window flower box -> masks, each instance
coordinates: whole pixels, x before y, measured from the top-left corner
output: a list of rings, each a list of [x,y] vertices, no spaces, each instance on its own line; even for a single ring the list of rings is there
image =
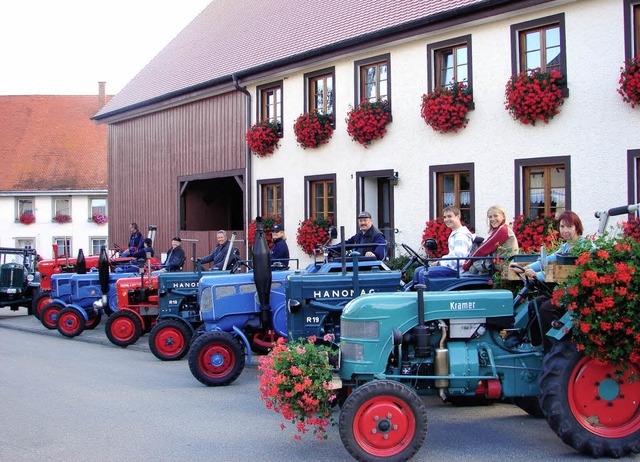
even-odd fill
[[[422,96],[421,116],[427,125],[431,126],[433,130],[442,133],[457,132],[466,126],[468,122],[466,116],[472,105],[472,96],[471,92],[464,83],[453,82],[452,87],[437,88],[434,92]]]
[[[26,225],[30,225],[36,221],[36,218],[34,214],[30,212],[24,212],[20,214],[19,219],[20,222]]]
[[[99,225],[106,224],[108,221],[108,217],[105,215],[100,214],[96,214],[92,216],[92,221],[96,223],[97,224],[101,224]]]
[[[618,92],[622,97],[624,101],[630,104],[632,108],[633,108],[640,103],[640,56],[627,60],[623,68],[621,68],[621,73],[619,81],[620,86]]]
[[[264,157],[273,153],[278,146],[279,139],[280,139],[278,126],[268,121],[261,121],[251,126],[245,135],[246,141],[251,151],[259,157]]]
[[[331,225],[331,221],[323,218],[309,218],[301,222],[297,230],[297,243],[308,256],[313,256],[316,249],[319,244],[324,244],[329,238],[329,234],[328,230]]]
[[[390,120],[390,109],[388,101],[381,101],[373,102],[363,101],[355,108],[351,109],[348,113],[346,120],[347,126],[347,131],[353,140],[362,144],[365,148],[375,140],[382,138],[387,131],[385,127]]]
[[[297,142],[304,148],[315,148],[322,144],[328,143],[333,133],[334,129],[332,126],[333,120],[333,116],[314,111],[300,115],[296,120],[293,127]]]
[[[539,121],[546,123],[559,113],[559,108],[564,102],[563,88],[566,82],[564,75],[555,70],[545,73],[541,72],[539,68],[532,71],[526,71],[511,77],[505,87],[505,107],[515,119],[526,125],[534,125]]]
[[[60,224],[68,223],[72,221],[71,216],[66,214],[61,213],[57,213],[53,218],[53,222],[54,221]]]

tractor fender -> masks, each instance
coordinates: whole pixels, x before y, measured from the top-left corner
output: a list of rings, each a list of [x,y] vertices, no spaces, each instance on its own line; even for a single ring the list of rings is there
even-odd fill
[[[127,311],[133,313],[139,320],[144,330],[145,325],[145,322],[143,317],[136,311],[126,307],[119,309],[119,311]]]
[[[574,325],[571,313],[571,311],[568,311],[558,320],[559,328],[552,327],[546,334],[546,336],[553,338],[557,340],[561,340],[566,337],[568,337],[573,326]]]
[[[234,332],[240,337],[246,348],[247,354],[247,363],[251,363],[251,347],[249,342],[247,338],[241,329],[234,325],[233,328]]]
[[[68,303],[64,306],[67,308],[70,308],[75,310],[79,312],[82,316],[86,322],[90,321],[86,310],[78,305],[74,303]]]
[[[178,321],[188,327],[191,332],[192,335],[195,334],[195,330],[191,323],[188,322],[179,316],[172,314],[168,315],[163,315],[162,318],[158,318],[155,323],[159,323],[161,322],[169,319]]]

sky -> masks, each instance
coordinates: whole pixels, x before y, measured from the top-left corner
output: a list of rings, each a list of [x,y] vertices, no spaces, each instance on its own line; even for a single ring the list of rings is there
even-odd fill
[[[107,94],[115,95],[213,0],[5,0],[0,3],[0,95],[98,95],[98,82],[105,81]]]

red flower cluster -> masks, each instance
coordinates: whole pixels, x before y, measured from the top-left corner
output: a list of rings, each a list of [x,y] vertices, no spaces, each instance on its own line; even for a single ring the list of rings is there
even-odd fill
[[[28,225],[34,223],[36,219],[34,214],[31,212],[24,212],[20,214],[19,218],[20,222],[26,225]]]
[[[61,213],[57,213],[53,218],[54,221],[60,224],[67,223],[68,223],[72,221],[71,216],[66,214]]]
[[[388,101],[380,101],[374,102],[362,101],[357,107],[349,111],[346,120],[348,133],[354,141],[357,141],[366,148],[372,141],[383,137],[386,132],[385,127],[389,121],[390,115],[390,109]]]
[[[331,415],[332,406],[336,396],[331,387],[332,374],[328,361],[329,347],[316,345],[316,336],[311,336],[304,342],[291,342],[287,345],[284,338],[279,338],[276,345],[268,355],[260,357],[259,364],[260,399],[265,402],[266,408],[282,414],[285,420],[293,422],[298,433],[303,434],[308,432],[310,426],[317,439],[327,439],[326,428],[335,423]],[[327,334],[324,341],[332,341],[331,336]],[[302,437],[297,434],[293,437],[298,440]],[[281,423],[280,428],[284,430],[285,424]]]
[[[428,220],[422,235],[422,241],[423,243],[429,238],[435,239],[437,244],[437,250],[429,255],[430,258],[439,258],[446,254],[449,252],[448,245],[448,239],[452,231],[444,224],[443,218],[439,217],[434,220]],[[461,223],[466,226],[473,233],[473,229],[464,223]]]
[[[263,227],[269,249],[273,247],[272,233],[272,229],[275,224],[282,224],[279,218],[273,215],[267,214],[268,215],[262,218]],[[252,220],[249,225],[247,232],[247,241],[250,247],[253,247],[255,241],[256,229],[257,224],[255,220]]]
[[[472,95],[470,91],[464,83],[454,82],[452,88],[446,87],[437,89],[433,93],[422,95],[421,115],[427,125],[429,125],[436,131],[443,133],[453,132],[456,133],[468,123],[466,116],[470,109],[470,105],[472,101]]]
[[[322,144],[328,143],[333,133],[334,129],[332,126],[333,120],[333,116],[313,111],[314,112],[301,114],[296,120],[293,127],[297,142],[304,148],[314,148]]]
[[[640,104],[640,56],[627,60],[624,66],[621,70],[621,73],[619,81],[620,86],[618,92],[622,97],[624,101],[630,104],[634,108],[636,104]]]
[[[512,227],[518,241],[519,248],[521,253],[538,253],[543,245],[547,248],[551,248],[559,236],[556,225],[554,214],[543,214],[532,218],[526,218],[522,215],[515,217]]]
[[[277,148],[279,139],[280,139],[278,126],[268,121],[261,121],[251,126],[245,135],[245,138],[250,149],[253,152],[259,157],[263,157],[274,152],[275,148]]]
[[[624,235],[631,238],[637,242],[640,242],[640,217],[635,216],[622,224],[623,228]]]
[[[309,218],[301,222],[297,232],[297,243],[307,255],[312,256],[319,244],[324,244],[329,238],[328,228],[332,225],[330,218],[329,220],[322,218]]]
[[[98,214],[97,214],[92,216],[92,220],[96,223],[99,224],[105,224],[108,222],[108,218],[106,215]]]
[[[546,123],[557,114],[565,99],[562,93],[562,88],[565,83],[565,77],[559,72],[553,69],[548,73],[542,73],[539,68],[532,71],[526,71],[511,77],[506,85],[505,96],[505,108],[512,114],[513,118],[525,124],[535,125],[536,121],[542,120]]]
[[[615,363],[640,359],[640,319],[637,315],[640,305],[638,294],[640,290],[640,280],[637,276],[637,269],[640,264],[640,243],[626,238],[598,241],[597,249],[581,253],[577,261],[577,268],[554,293],[554,302],[571,310],[573,320],[572,339],[576,344],[577,349],[594,358]]]

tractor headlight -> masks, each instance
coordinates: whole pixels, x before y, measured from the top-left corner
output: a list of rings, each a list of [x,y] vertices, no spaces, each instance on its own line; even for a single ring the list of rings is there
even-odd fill
[[[301,310],[301,304],[298,300],[292,299],[290,299],[288,305],[288,309],[290,313],[294,314]]]
[[[29,274],[28,273],[27,280],[30,284],[34,279],[35,278],[33,274]]]
[[[357,322],[353,321],[343,320],[341,324],[341,336],[347,338],[372,339],[379,339],[379,323],[376,321]]]
[[[341,359],[360,361],[364,361],[364,345],[362,344],[343,342],[340,347]]]
[[[213,310],[213,304],[212,287],[207,287],[202,290],[201,294],[200,307],[200,312],[208,312]]]

